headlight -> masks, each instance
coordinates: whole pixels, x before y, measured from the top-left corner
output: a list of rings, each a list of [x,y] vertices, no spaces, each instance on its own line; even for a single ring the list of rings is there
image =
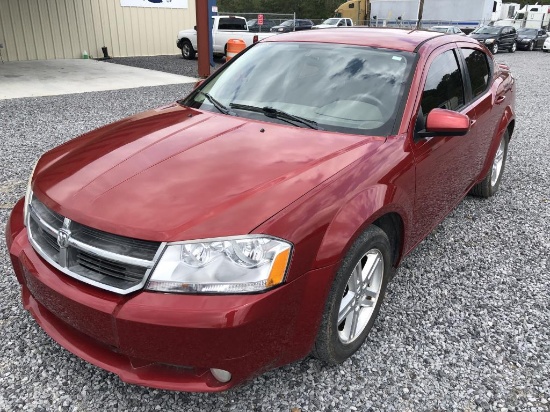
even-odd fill
[[[214,239],[168,244],[155,268],[146,288],[155,291],[183,293],[243,293],[263,291],[283,283],[290,259],[292,245],[288,242],[263,235],[250,235],[245,237],[238,237]]]
[[[485,42],[485,44],[490,44],[496,41],[494,40],[496,39],[486,39]]]
[[[279,27],[278,32],[283,32],[284,30],[284,28],[280,28]]]
[[[24,225],[26,226],[27,224],[28,212],[28,206],[31,200],[32,194],[32,180],[38,161],[36,161],[33,167],[29,177],[25,196],[24,203],[24,212],[23,216],[24,220]]]

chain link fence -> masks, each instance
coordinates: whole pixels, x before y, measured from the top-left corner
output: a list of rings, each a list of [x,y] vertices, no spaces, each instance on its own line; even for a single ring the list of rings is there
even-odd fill
[[[260,12],[254,13],[238,13],[223,11],[219,11],[217,15],[230,15],[244,17],[249,24],[249,28],[251,31],[264,32],[269,32],[271,27],[278,25],[285,21],[290,20],[296,19],[295,13],[288,13],[284,14],[280,13],[264,13]],[[257,21],[259,15],[263,15],[263,24],[259,25]]]

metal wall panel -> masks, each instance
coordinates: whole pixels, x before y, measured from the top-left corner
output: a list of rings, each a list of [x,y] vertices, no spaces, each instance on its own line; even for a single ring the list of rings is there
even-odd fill
[[[189,0],[189,9],[121,7],[120,0],[0,0],[0,43],[4,45],[0,52],[5,61],[70,58],[81,58],[84,49],[93,57],[102,57],[101,46],[107,46],[110,55],[115,57],[172,54],[180,52],[176,47],[176,37],[179,30],[192,28],[195,24],[195,1]]]

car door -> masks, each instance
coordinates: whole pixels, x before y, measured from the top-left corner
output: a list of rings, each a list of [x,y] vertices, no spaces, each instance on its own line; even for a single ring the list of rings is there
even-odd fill
[[[411,138],[411,149],[415,158],[416,184],[413,237],[420,240],[434,228],[464,196],[475,178],[475,161],[470,154],[475,151],[477,135],[475,121],[475,107],[465,105],[468,97],[465,89],[463,63],[459,50],[452,44],[438,49],[431,54],[424,69],[419,89],[421,96],[417,109],[415,132]],[[415,133],[425,128],[425,118],[433,108],[442,108],[459,112],[468,115],[472,122],[472,128],[465,136],[451,137],[446,136],[422,138]]]
[[[475,179],[479,177],[491,145],[493,136],[500,118],[495,116],[494,103],[499,104],[503,103],[502,96],[493,97],[493,92],[491,89],[492,77],[494,70],[492,57],[489,57],[481,48],[468,43],[458,43],[464,64],[466,90],[469,101],[467,103],[470,112],[474,112],[475,127],[472,128],[474,138],[467,154],[472,173],[471,178]]]
[[[511,32],[509,27],[504,27],[502,30],[499,41],[500,45],[500,47],[498,48],[505,49],[511,46],[510,38],[511,40]]]
[[[541,29],[541,30],[538,31],[538,35],[537,42],[536,46],[542,48],[543,45],[545,41],[548,36],[546,32],[546,31]]]

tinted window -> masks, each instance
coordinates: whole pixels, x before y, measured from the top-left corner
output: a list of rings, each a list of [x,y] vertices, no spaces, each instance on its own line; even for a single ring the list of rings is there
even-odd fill
[[[486,56],[485,54],[477,50],[469,49],[462,49],[462,51],[466,61],[467,68],[471,82],[472,92],[474,98],[482,94],[487,88],[489,84],[489,68]]]
[[[355,4],[354,3],[350,3],[348,7],[351,9],[352,8],[354,8]]]
[[[451,110],[456,110],[464,105],[464,94],[462,78],[454,52],[450,50],[438,56],[432,63],[429,70],[425,85],[421,103],[423,114],[426,115],[434,108],[441,108]]]
[[[518,29],[518,34],[527,35],[535,35],[536,33],[536,29],[520,29],[519,31]]]
[[[246,32],[247,28],[246,21],[242,19],[230,18],[221,18],[219,21],[218,29],[221,30],[245,30]]]
[[[473,31],[474,34],[499,34],[501,33],[501,29],[500,27],[488,26],[482,26]]]

